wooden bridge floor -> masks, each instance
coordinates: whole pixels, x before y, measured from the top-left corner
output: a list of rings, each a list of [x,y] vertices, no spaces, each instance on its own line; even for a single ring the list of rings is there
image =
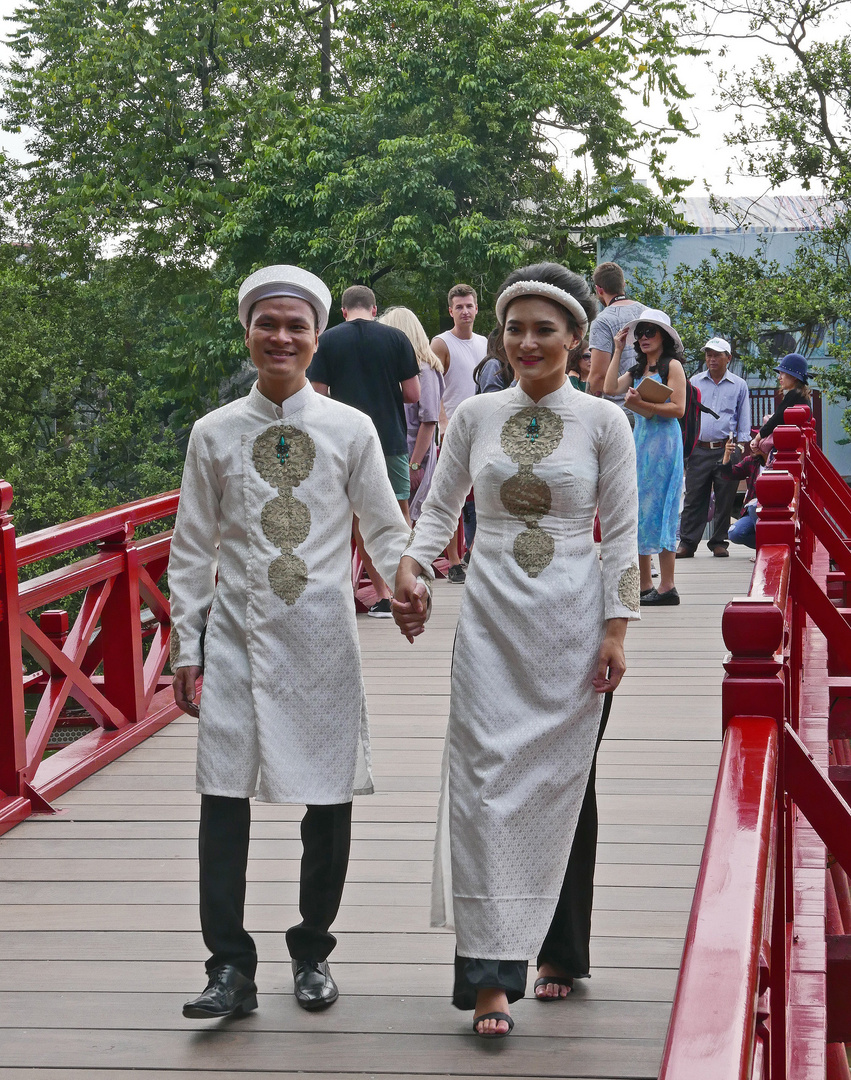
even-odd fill
[[[677,567],[681,607],[648,612],[628,633],[629,672],[618,695],[600,757],[598,784],[601,824],[590,982],[582,983],[566,1002],[545,1007],[529,997],[515,1005],[516,1031],[506,1042],[482,1042],[469,1033],[470,1017],[449,1005],[453,937],[428,928],[429,875],[442,743],[448,706],[450,651],[462,588],[440,582],[429,633],[412,648],[386,622],[360,618],[379,795],[356,800],[354,844],[333,962],[342,998],[329,1012],[308,1015],[294,1004],[283,930],[295,920],[299,808],[255,807],[246,919],[260,946],[260,1010],[245,1019],[210,1024],[183,1020],[180,1003],[202,989],[204,949],[198,930],[196,868],[197,797],[194,791],[194,723],[182,718],[60,799],[62,815],[25,821],[0,841],[0,1080],[116,1080],[131,1071],[140,1080],[216,1080],[244,1076],[332,1078],[471,1077],[653,1078],[657,1075],[720,750],[721,612],[729,597],[746,593],[752,567],[746,550],[734,548],[725,562],[702,553]]]

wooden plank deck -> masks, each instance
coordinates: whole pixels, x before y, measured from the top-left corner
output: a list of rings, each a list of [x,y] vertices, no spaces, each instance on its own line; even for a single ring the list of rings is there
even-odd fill
[[[471,1077],[643,1080],[657,1074],[720,750],[721,612],[729,597],[746,593],[752,566],[744,549],[733,549],[729,560],[715,560],[704,551],[677,566],[681,607],[651,611],[627,635],[629,673],[618,693],[599,761],[600,838],[590,982],[582,983],[565,1003],[543,1006],[530,997],[513,1006],[518,1028],[509,1040],[489,1044],[469,1034],[470,1016],[449,1006],[453,937],[428,928],[430,859],[449,686],[450,651],[462,588],[439,582],[429,632],[412,647],[387,622],[360,618],[379,795],[357,800],[350,876],[336,928],[341,942],[332,959],[342,998],[329,1012],[308,1015],[294,1004],[283,930],[295,920],[299,808],[257,805],[254,815],[246,920],[260,947],[260,1010],[245,1019],[210,1024],[183,1020],[179,1006],[202,988],[204,950],[197,924],[196,841],[198,798],[194,792],[194,722],[179,720],[60,799],[61,816],[29,820],[0,840],[0,1080],[124,1080],[129,1072],[142,1080],[221,1080],[240,1076],[332,1078]]]

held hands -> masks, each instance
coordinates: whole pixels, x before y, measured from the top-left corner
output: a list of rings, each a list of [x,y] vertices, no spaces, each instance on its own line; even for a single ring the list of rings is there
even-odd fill
[[[614,344],[614,351],[613,356],[617,354],[618,358],[622,353],[627,343],[628,333],[628,326],[625,326],[615,335],[613,340]]]
[[[428,591],[425,585],[417,579],[410,564],[411,560],[403,558],[396,574],[394,594],[391,604],[394,619],[402,634],[412,643],[415,637],[423,633],[428,615]]]
[[[728,464],[732,456],[737,451],[737,443],[733,438],[729,438],[725,446],[725,450],[722,461],[722,464]]]
[[[195,718],[199,717],[199,706],[195,703],[196,691],[196,683],[202,672],[201,666],[184,666],[177,669],[174,674],[172,686],[175,702],[181,711]]]

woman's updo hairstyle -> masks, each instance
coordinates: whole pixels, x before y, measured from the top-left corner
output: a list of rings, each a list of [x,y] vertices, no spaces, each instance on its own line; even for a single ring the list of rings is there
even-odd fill
[[[581,326],[576,314],[559,301],[557,297],[543,292],[538,295],[559,305],[565,313],[570,331],[581,336],[586,335],[591,322],[597,313],[598,307],[596,296],[591,290],[587,282],[578,274],[557,263],[543,262],[523,267],[511,272],[502,283],[497,294],[497,299],[511,286],[521,282],[539,282],[553,286],[574,299],[585,313],[588,325]],[[503,312],[503,318],[499,321],[504,325],[506,312]],[[531,288],[527,295],[536,295]]]

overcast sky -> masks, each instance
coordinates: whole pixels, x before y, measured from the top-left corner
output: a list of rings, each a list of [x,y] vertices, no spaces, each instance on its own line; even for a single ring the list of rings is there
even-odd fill
[[[758,197],[767,191],[767,184],[745,175],[735,166],[729,148],[724,145],[724,135],[731,121],[730,115],[716,112],[718,73],[721,69],[746,71],[759,52],[767,51],[761,43],[730,41],[728,56],[723,60],[718,57],[718,43],[713,44],[711,55],[681,64],[681,77],[694,96],[682,106],[698,137],[680,140],[678,144],[668,149],[668,158],[674,173],[694,181],[685,195],[698,196],[707,195],[707,187],[714,195]],[[0,131],[0,145],[15,158],[25,156],[22,137]],[[18,0],[0,0],[0,17],[10,17],[18,5]],[[6,51],[2,43],[8,35],[10,25],[4,21],[0,26],[0,57],[5,58]],[[775,193],[797,194],[803,191],[799,183],[791,182]],[[626,106],[634,119],[644,118],[640,104],[634,101]],[[639,166],[638,175],[643,175]],[[728,181],[728,167],[731,173]]]

